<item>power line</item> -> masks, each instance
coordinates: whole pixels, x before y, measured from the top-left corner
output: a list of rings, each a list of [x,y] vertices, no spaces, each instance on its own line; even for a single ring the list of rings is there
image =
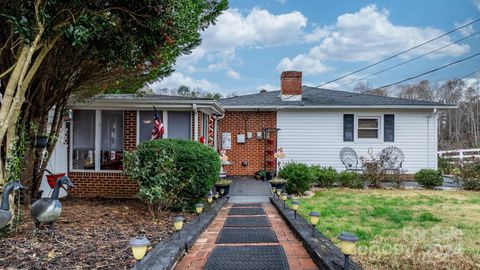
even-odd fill
[[[461,26],[441,35],[429,40],[415,46],[403,51],[386,58],[369,65],[363,68],[358,69],[345,75],[341,76],[337,78],[321,84],[315,87],[317,87],[317,88],[328,84],[339,80],[362,71],[379,64],[389,60],[406,53],[426,44],[439,39],[450,34],[468,26],[480,21],[480,18]]]
[[[397,82],[381,86],[374,89],[372,90],[378,90],[378,89],[390,87],[407,81],[426,75],[437,71],[456,64],[470,59],[480,55],[480,52],[477,53],[467,57],[450,63],[445,65],[428,71],[414,76],[408,78]]]
[[[466,75],[461,78],[461,80],[462,80],[475,74],[476,73],[480,72],[480,68],[478,69],[473,72]]]
[[[443,49],[447,47],[460,42],[466,39],[474,36],[480,34],[480,31],[462,38],[448,44],[436,49],[423,54],[409,60],[402,62],[379,71],[370,75],[366,76],[363,77],[333,88],[333,90],[349,85],[353,83],[367,79],[397,67],[408,63],[428,55]]]

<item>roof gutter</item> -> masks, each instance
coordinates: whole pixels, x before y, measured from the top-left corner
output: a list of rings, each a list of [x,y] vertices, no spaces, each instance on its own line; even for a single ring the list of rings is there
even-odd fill
[[[454,109],[459,107],[455,105],[424,106],[420,105],[379,105],[357,106],[350,105],[346,106],[340,105],[337,106],[333,105],[326,106],[328,105],[316,106],[298,106],[293,105],[275,106],[232,106],[226,105],[222,107],[226,110],[239,110],[243,109],[254,110],[263,109],[267,110],[268,109],[272,110],[289,109],[433,109]]]

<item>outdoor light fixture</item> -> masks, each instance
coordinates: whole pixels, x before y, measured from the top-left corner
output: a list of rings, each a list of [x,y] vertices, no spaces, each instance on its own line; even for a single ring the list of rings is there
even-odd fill
[[[288,198],[288,194],[284,192],[284,193],[281,194],[281,199],[283,200],[284,204],[284,209],[286,209],[286,201]]]
[[[151,244],[149,240],[144,236],[138,236],[130,240],[130,245],[132,252],[133,255],[137,262],[136,263],[136,269],[138,269],[139,263],[144,257],[146,253],[147,249],[147,247]]]
[[[201,214],[203,212],[204,206],[202,203],[199,203],[195,204],[195,206],[197,214]]]
[[[215,199],[218,199],[219,197],[219,193],[218,192],[214,192],[214,194],[213,195]]]
[[[222,197],[223,197],[223,196],[225,192],[225,190],[224,189],[220,189],[220,193]]]
[[[213,195],[208,195],[207,198],[207,202],[211,204],[212,202],[213,204]]]
[[[282,189],[278,189],[277,187],[276,192],[277,196],[279,197],[281,195],[282,191]]]
[[[297,212],[298,208],[299,210],[300,202],[296,200],[295,200],[293,201],[292,202],[292,209],[294,212],[294,217],[296,220]]]
[[[348,269],[349,267],[349,256],[355,253],[356,249],[356,243],[359,239],[352,233],[347,232],[343,232],[337,237],[339,241],[340,239],[340,248],[345,257],[344,260],[344,269]]]
[[[314,235],[315,226],[318,224],[320,217],[320,213],[316,212],[310,212],[309,215],[309,221],[312,226],[312,238]]]
[[[176,231],[178,231],[182,230],[183,226],[183,224],[184,218],[182,216],[178,216],[174,218],[174,227]]]
[[[276,187],[272,187],[272,192],[275,197],[276,191]]]

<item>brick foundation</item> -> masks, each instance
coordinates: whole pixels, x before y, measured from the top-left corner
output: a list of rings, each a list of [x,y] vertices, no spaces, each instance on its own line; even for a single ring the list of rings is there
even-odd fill
[[[225,113],[225,117],[219,121],[217,137],[220,143],[223,132],[231,132],[231,150],[226,150],[229,160],[234,164],[223,167],[227,175],[240,176],[252,176],[256,172],[264,169],[264,139],[256,139],[256,133],[261,131],[265,128],[276,128],[276,112],[268,111],[261,112],[253,111],[248,111],[238,112],[230,111]],[[237,144],[237,134],[246,134],[248,131],[253,133],[253,139],[247,139],[245,144]],[[269,149],[276,149],[276,136],[273,132],[271,138],[275,144],[268,145]],[[267,170],[274,170],[274,163],[267,166]],[[242,161],[248,162],[248,166],[242,166]],[[273,153],[269,155],[268,160],[273,160]],[[221,150],[221,145],[219,145]]]

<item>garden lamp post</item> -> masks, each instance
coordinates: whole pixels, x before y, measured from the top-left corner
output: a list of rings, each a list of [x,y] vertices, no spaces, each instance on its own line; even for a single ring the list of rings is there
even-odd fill
[[[204,205],[202,203],[197,203],[196,205],[195,203],[195,208],[198,215],[199,221],[199,223],[201,218],[200,215],[203,211],[204,207]]]
[[[284,192],[283,194],[282,192],[281,199],[283,200],[284,208],[285,210],[286,208],[286,201],[288,198],[288,194]]]
[[[292,202],[292,209],[294,212],[294,217],[296,220],[297,212],[298,208],[299,210],[300,205],[299,201],[295,200],[293,201]]]
[[[209,204],[213,203],[213,195],[210,195],[210,193],[207,197],[207,201]]]
[[[356,243],[359,239],[352,233],[347,232],[343,232],[338,236],[338,240],[340,240],[340,248],[345,257],[344,260],[344,269],[348,269],[349,267],[349,256],[355,253],[356,249]]]
[[[182,230],[183,226],[184,218],[182,216],[178,216],[174,218],[174,221],[173,223],[175,230],[178,232],[178,236],[180,240],[180,234],[179,232]]]
[[[309,215],[309,221],[312,226],[312,238],[314,235],[315,227],[318,223],[320,218],[320,213],[316,212],[310,212]]]
[[[276,194],[276,187],[272,187],[272,192],[275,198]]]
[[[276,192],[276,193],[279,198],[282,192],[282,189],[278,189],[277,187]]]
[[[218,192],[214,192],[214,194],[213,195],[215,199],[218,199],[219,197],[219,193]]]
[[[132,252],[133,255],[136,260],[136,264],[135,268],[138,270],[140,265],[139,264],[140,262],[144,257],[146,253],[147,249],[147,247],[151,244],[149,240],[144,236],[138,236],[130,240],[130,245]]]

